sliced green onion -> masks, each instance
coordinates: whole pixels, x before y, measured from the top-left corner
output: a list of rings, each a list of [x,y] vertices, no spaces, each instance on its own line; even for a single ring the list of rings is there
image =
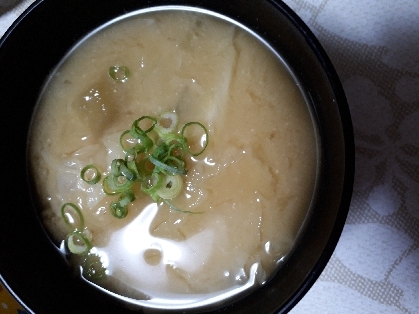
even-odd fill
[[[193,156],[197,156],[203,153],[206,148],[208,144],[208,132],[204,125],[198,122],[189,122],[184,125],[181,131],[181,135],[184,140],[185,143],[184,147],[187,152],[191,155]],[[192,125],[196,125],[203,129],[205,136],[205,142],[202,149],[199,151],[195,153],[191,152],[187,144],[187,142],[184,132],[185,134],[185,130]]]
[[[180,175],[167,175],[169,176],[165,176],[161,186],[156,192],[157,195],[164,199],[172,199],[179,195],[181,192],[183,188],[183,181]]]
[[[131,167],[132,168],[128,167],[128,163],[132,164],[133,161],[135,165],[135,160],[130,161],[126,162],[125,160],[121,159],[114,159],[111,163],[111,177],[120,179],[119,178],[123,177],[127,180],[131,181],[135,181],[137,178],[138,170],[131,165]],[[116,186],[111,182],[107,182],[110,189],[117,190],[125,189],[123,185],[121,187],[119,183],[123,183],[119,180],[112,180],[115,182]],[[126,187],[129,188],[129,186]]]
[[[145,151],[146,151],[150,150],[153,146],[153,140],[149,137],[146,135],[139,137],[141,145],[145,147]]]
[[[99,255],[95,254],[88,254],[86,258],[84,259],[83,264],[83,272],[84,276],[88,279],[97,280],[103,279],[107,277],[106,270],[106,269],[103,264]]]
[[[102,182],[102,189],[105,194],[110,196],[118,194],[119,192],[116,191],[111,189],[109,186],[110,179],[111,181],[113,177],[108,175]]]
[[[68,235],[67,240],[67,246],[70,252],[74,254],[79,254],[77,255],[88,253],[92,247],[89,240],[84,236],[82,232],[75,230]]]
[[[119,200],[118,200],[121,206],[126,206],[133,201],[134,201],[135,197],[132,191],[130,190],[126,190],[128,191],[123,192],[119,198]]]
[[[110,209],[113,216],[119,219],[125,218],[127,216],[128,212],[128,210],[126,206],[122,206],[119,202],[114,202],[110,204]]]
[[[164,139],[164,143],[168,145],[170,145],[174,143],[177,143],[182,146],[184,142],[184,139],[178,134],[174,133],[170,133],[166,135],[165,135]]]
[[[172,112],[167,112],[163,113],[157,118],[157,122],[155,126],[155,130],[159,135],[159,136],[164,138],[166,135],[174,131],[177,126],[178,122],[178,117],[176,113]],[[167,123],[167,122],[171,123],[167,126],[162,125]]]
[[[113,159],[111,163],[111,174],[116,177],[123,175],[120,168],[122,164],[124,164],[125,161],[122,159]]]
[[[70,229],[71,230],[75,230],[82,231],[84,228],[84,218],[81,212],[81,211],[75,204],[71,203],[65,203],[61,208],[61,215],[65,223]]]
[[[138,153],[135,147],[132,147],[132,148],[126,151],[125,154],[125,162],[128,163],[130,161],[135,161],[138,155]]]
[[[126,179],[130,181],[134,181],[136,179],[136,175],[134,171],[127,167],[127,166],[124,161],[124,163],[120,165],[120,170],[123,176],[125,176]]]
[[[139,154],[144,153],[145,153],[147,149],[142,145],[139,143],[125,152],[125,162],[127,162],[131,160],[135,160]]]
[[[130,130],[127,130],[123,132],[120,137],[120,144],[121,146],[123,151],[126,152],[132,148],[133,147],[128,147],[126,146],[126,142],[133,144],[134,143],[130,143],[129,139],[125,139],[125,136],[128,134],[130,134]],[[134,139],[130,139],[133,141],[134,141]]]
[[[122,192],[131,188],[134,182],[127,179],[125,176],[121,175],[122,176],[109,176],[110,178],[108,181],[108,187],[112,190],[118,193]]]
[[[157,122],[158,121],[154,118],[149,116],[143,116],[133,122],[132,127],[131,125],[130,133],[132,137],[140,140],[141,145],[143,145],[147,151],[153,147],[153,140],[146,134],[153,130]],[[139,125],[139,124],[142,120],[146,120],[146,119],[152,121],[152,125],[147,129],[144,131]]]
[[[111,212],[115,217],[120,219],[126,217],[126,216],[128,212],[127,205],[133,201],[134,201],[135,197],[132,191],[131,190],[127,190],[123,192],[122,192],[117,202],[113,202],[110,207],[111,208]]]
[[[162,161],[166,164],[174,167],[180,171],[182,171],[183,172],[179,174],[186,175],[187,173],[187,169],[185,168],[186,164],[186,162],[182,159],[180,157],[168,156]]]
[[[185,144],[185,143],[176,142],[172,142],[169,147],[168,150],[168,155],[171,156],[175,156],[179,158],[183,158],[185,150],[184,148]]]
[[[109,76],[114,80],[118,82],[122,82],[123,83],[127,81],[130,76],[130,72],[127,66],[111,66],[109,69]]]
[[[157,122],[157,119],[153,117],[149,116],[143,116],[133,122],[131,130],[130,130],[132,136],[136,138],[139,138],[136,136],[140,136],[144,134],[148,133],[153,130]],[[153,123],[152,124],[148,129],[144,130],[139,126],[139,123],[144,120],[149,120]],[[133,132],[134,135],[132,135]]]
[[[150,161],[161,171],[165,173],[167,172],[173,174],[180,174],[185,175],[187,172],[187,170],[183,168],[179,168],[172,166],[160,161],[152,156],[150,156]]]
[[[208,132],[205,126],[198,122],[185,123],[179,135],[176,130],[179,118],[175,112],[166,112],[161,114],[157,118],[150,116],[143,116],[133,122],[130,129],[121,133],[119,141],[121,147],[125,154],[124,159],[115,159],[111,161],[110,174],[103,179],[102,184],[103,191],[107,195],[113,195],[120,194],[118,200],[111,203],[110,208],[113,215],[118,218],[124,218],[128,212],[127,206],[135,199],[132,189],[135,182],[139,182],[142,192],[146,193],[156,202],[162,199],[174,210],[187,213],[193,213],[188,211],[182,211],[168,201],[181,193],[183,186],[183,181],[180,175],[186,175],[187,171],[184,156],[186,152],[193,156],[197,156],[203,153],[208,144]],[[191,151],[191,146],[188,146],[186,135],[187,129],[192,126],[196,126],[203,130],[204,135],[200,137],[202,149],[196,152]],[[101,175],[96,167],[91,164],[82,169],[81,178],[91,184],[99,182]],[[113,79],[122,81],[127,79],[129,72],[126,67],[111,67],[110,74]],[[76,230],[82,229],[83,223],[76,227],[69,213],[66,213],[63,206],[62,213],[67,225]],[[75,217],[82,217],[80,210],[73,209]],[[72,209],[74,205],[64,204]]]
[[[163,142],[156,147],[155,148],[152,154],[152,155],[155,159],[159,159],[160,160],[165,158],[168,154],[169,149],[169,145],[168,145]]]
[[[101,177],[101,175],[99,171],[96,166],[90,164],[86,166],[81,170],[81,179],[87,183],[91,185],[93,185],[100,181]]]
[[[142,182],[141,189],[144,193],[151,195],[156,193],[160,188],[163,182],[163,176],[157,172],[153,172],[146,180]]]
[[[134,179],[137,180],[141,180],[145,177],[144,176],[143,174],[139,172],[137,165],[136,160],[131,160],[126,162],[127,167],[134,175]]]

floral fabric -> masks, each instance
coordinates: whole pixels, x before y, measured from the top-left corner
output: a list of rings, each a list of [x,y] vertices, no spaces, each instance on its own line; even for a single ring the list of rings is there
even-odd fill
[[[307,313],[419,313],[419,110],[419,0],[284,0],[288,5],[304,20],[322,44],[340,76],[348,101],[353,121],[356,151],[356,171],[353,197],[347,221],[337,248],[321,276],[308,293],[291,312],[292,314]]]

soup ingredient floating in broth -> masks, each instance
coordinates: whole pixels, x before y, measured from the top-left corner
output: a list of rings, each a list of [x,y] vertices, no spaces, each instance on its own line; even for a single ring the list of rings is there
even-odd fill
[[[174,112],[165,112],[157,117],[143,116],[133,122],[131,128],[123,132],[120,137],[121,148],[125,154],[125,159],[113,159],[110,166],[110,172],[102,181],[103,190],[108,196],[119,195],[118,200],[110,203],[110,210],[113,216],[120,219],[126,217],[128,213],[127,205],[135,200],[133,189],[134,183],[140,183],[141,191],[148,195],[155,201],[164,201],[171,209],[185,213],[202,213],[181,210],[169,201],[180,194],[183,188],[183,180],[180,175],[187,175],[186,163],[183,157],[187,153],[193,156],[199,156],[204,152],[208,144],[208,132],[204,125],[198,122],[188,122],[182,127],[181,131],[177,133],[178,115]],[[92,247],[91,240],[84,226],[84,217],[77,205],[70,203],[66,203],[61,208],[61,214],[66,224],[71,230],[66,239],[67,247],[71,253],[81,255],[88,255]],[[201,129],[203,146],[197,151],[192,152],[186,137],[187,129],[196,126]],[[80,176],[82,180],[91,185],[97,184],[102,177],[100,172],[96,166],[89,164],[81,170]],[[91,269],[97,267],[98,262],[86,265],[85,273],[91,277],[98,272]],[[97,278],[103,278],[106,271],[102,270]],[[111,67],[109,73],[116,73],[115,67]],[[129,72],[128,68],[124,67],[125,74]],[[116,80],[112,74],[109,75]]]
[[[104,178],[102,183],[105,194],[110,195],[120,195],[119,199],[111,203],[110,208],[113,215],[117,218],[125,218],[128,212],[127,205],[136,199],[132,190],[136,182],[141,183],[141,191],[149,195],[155,201],[162,200],[174,210],[186,213],[195,213],[181,210],[169,201],[179,195],[183,187],[183,179],[179,176],[187,174],[186,163],[183,158],[186,152],[194,157],[202,154],[208,145],[208,132],[204,125],[198,122],[188,122],[182,128],[179,135],[176,131],[178,118],[175,112],[166,112],[157,117],[143,116],[133,122],[130,130],[124,131],[120,137],[121,147],[125,154],[125,158],[112,160],[109,175]],[[187,129],[197,125],[202,131],[203,147],[195,153],[191,151],[185,136]],[[81,172],[81,179],[90,184],[95,184],[99,182],[101,175],[98,169],[93,165],[86,165]],[[139,125],[145,121],[151,123],[145,130]],[[158,136],[155,141],[151,138],[153,130]],[[85,176],[87,172],[92,172],[89,177]],[[162,123],[169,124],[166,126]]]
[[[84,277],[94,280],[98,280],[106,278],[106,270],[100,257],[96,254],[91,252],[92,246],[91,242],[92,236],[89,230],[85,227],[83,215],[78,206],[72,203],[66,203],[61,208],[61,216],[63,219],[70,232],[67,236],[65,242],[68,249],[71,253],[83,257],[80,261],[83,271]]]
[[[127,81],[130,75],[130,71],[129,71],[128,67],[124,66],[113,66],[109,68],[109,76],[113,79],[118,82],[122,82],[123,83]]]

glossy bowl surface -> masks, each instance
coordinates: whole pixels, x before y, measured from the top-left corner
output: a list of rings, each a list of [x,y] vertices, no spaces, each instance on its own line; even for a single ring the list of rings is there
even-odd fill
[[[306,293],[318,277],[327,263],[336,245],[344,225],[351,198],[354,168],[354,153],[351,120],[344,93],[335,70],[321,46],[308,28],[285,4],[278,0],[255,0],[251,1],[233,0],[155,0],[151,1],[125,0],[74,0],[70,1],[48,0],[38,0],[11,27],[0,41],[0,66],[2,73],[0,80],[2,105],[0,110],[1,158],[3,177],[1,181],[0,226],[0,278],[21,301],[29,312],[40,313],[133,313],[77,280],[48,238],[41,225],[33,205],[28,182],[26,153],[28,132],[32,113],[46,78],[66,54],[78,41],[97,28],[113,19],[130,12],[146,8],[170,5],[185,6],[213,11],[238,22],[251,30],[269,44],[282,58],[298,81],[310,106],[319,131],[320,155],[318,188],[313,207],[292,253],[273,278],[260,288],[244,298],[210,311],[213,313],[283,313],[289,311]]]

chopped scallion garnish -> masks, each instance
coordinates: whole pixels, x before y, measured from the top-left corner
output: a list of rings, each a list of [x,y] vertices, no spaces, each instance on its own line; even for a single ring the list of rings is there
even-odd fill
[[[175,129],[177,127],[178,121],[178,116],[173,112],[166,112],[162,114],[157,118],[157,122],[155,126],[155,129],[159,136],[163,138],[167,135],[172,133]]]
[[[106,278],[107,274],[106,273],[106,269],[103,264],[99,255],[89,253],[83,262],[83,274],[89,279],[97,280]]]
[[[123,132],[120,137],[120,146],[125,154],[124,158],[112,160],[109,173],[102,181],[102,188],[105,194],[110,196],[119,195],[117,200],[110,203],[110,212],[117,218],[122,219],[128,215],[128,205],[134,201],[136,197],[133,191],[134,184],[138,182],[142,192],[150,196],[155,202],[162,201],[175,211],[191,214],[202,213],[182,210],[175,206],[171,201],[183,191],[183,181],[182,176],[187,174],[186,164],[184,157],[186,153],[195,156],[202,154],[208,145],[208,132],[204,125],[198,122],[189,122],[182,127],[181,131],[177,132],[178,117],[175,112],[166,112],[156,118],[149,116],[143,116],[133,122],[130,129]],[[87,278],[98,279],[106,277],[106,270],[103,266],[99,256],[91,253],[92,246],[84,225],[84,219],[81,209],[73,203],[65,203],[61,208],[61,215],[70,231],[65,241],[71,254],[86,255],[83,268]],[[81,179],[89,184],[97,184],[101,179],[101,174],[95,165],[89,164],[82,169],[80,173]],[[192,152],[186,137],[187,129],[196,125],[201,136],[201,149],[196,152]],[[111,67],[109,73],[113,79],[123,82],[129,77],[129,70],[125,67]],[[197,132],[193,130],[195,138]]]
[[[123,83],[127,81],[130,76],[130,72],[127,66],[111,66],[109,69],[109,76],[114,80],[118,82],[122,82]]]
[[[189,154],[193,156],[197,156],[202,154],[206,148],[208,144],[208,132],[204,125],[198,122],[188,122],[190,123],[186,123],[183,127],[181,133],[182,138],[185,139],[185,149]],[[185,132],[187,128],[192,126],[195,125],[196,125],[202,129],[204,133],[205,138],[203,138],[204,141],[202,149],[200,151],[196,152],[195,153],[190,151],[189,147],[186,142]]]
[[[111,203],[110,209],[112,214],[118,218],[123,218],[128,214],[127,205],[136,199],[132,189],[135,182],[140,182],[141,191],[148,195],[155,201],[172,199],[181,193],[183,186],[181,175],[187,175],[186,163],[184,159],[185,152],[195,156],[201,155],[208,145],[208,132],[205,126],[198,122],[190,122],[184,125],[180,133],[176,132],[178,117],[175,112],[165,112],[156,118],[151,116],[143,116],[133,122],[130,129],[123,132],[120,136],[120,145],[125,154],[125,159],[115,159],[111,162],[110,173],[102,182],[103,191],[108,195],[120,194],[119,199]],[[198,132],[205,141],[201,144],[202,148],[197,152],[191,152],[186,136],[186,129],[194,126],[198,126]],[[170,203],[170,208],[178,211],[185,212],[179,209]],[[154,131],[154,136],[148,136]]]
[[[82,180],[91,185],[95,184],[100,181],[101,177],[101,175],[98,169],[93,165],[90,164],[86,166],[81,170],[81,176]]]
[[[179,195],[181,192],[183,188],[183,181],[180,175],[167,175],[162,183],[160,188],[155,193],[163,199],[172,199]]]
[[[142,191],[150,196],[155,194],[160,188],[162,184],[163,180],[163,175],[157,172],[153,172],[152,174],[143,181],[141,187]]]
[[[61,208],[61,215],[65,223],[69,228],[71,231],[76,230],[82,231],[84,228],[84,218],[80,210],[75,204],[71,203],[65,203]]]
[[[78,255],[88,253],[92,247],[89,240],[85,237],[83,233],[78,230],[75,230],[68,235],[67,240],[67,246],[70,252]]]
[[[112,202],[110,206],[110,209],[113,216],[119,219],[125,218],[127,216],[128,212],[128,210],[126,206],[122,206],[119,202]]]

